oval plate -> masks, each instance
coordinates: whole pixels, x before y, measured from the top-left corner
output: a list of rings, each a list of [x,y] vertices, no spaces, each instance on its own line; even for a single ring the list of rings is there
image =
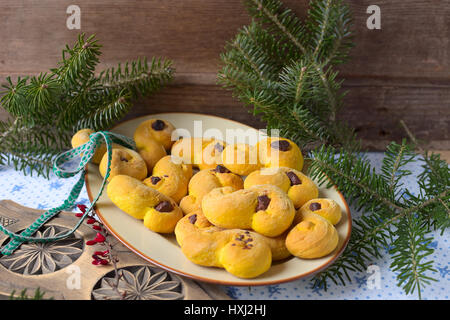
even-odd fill
[[[115,237],[131,250],[146,260],[169,271],[197,280],[224,285],[243,286],[270,285],[291,281],[315,274],[330,265],[340,256],[348,242],[351,231],[351,216],[349,208],[343,196],[335,187],[331,188],[319,185],[319,197],[334,199],[341,207],[343,214],[342,219],[336,227],[339,234],[339,242],[336,250],[327,256],[319,259],[306,260],[293,257],[273,264],[269,271],[254,279],[241,279],[234,276],[223,269],[196,265],[188,260],[181,251],[177,243],[174,235],[162,235],[151,231],[145,227],[141,221],[134,218],[123,212],[111,202],[104,191],[96,205],[96,213],[109,231]],[[147,119],[156,118],[169,121],[177,128],[185,128],[194,136],[194,121],[202,121],[202,130],[215,129],[221,131],[224,136],[227,129],[236,129],[256,131],[256,129],[234,121],[214,116],[190,113],[162,113],[137,118],[121,123],[110,131],[131,137],[139,124]],[[89,164],[87,167],[86,182],[87,191],[91,202],[99,190],[102,180],[97,165]]]

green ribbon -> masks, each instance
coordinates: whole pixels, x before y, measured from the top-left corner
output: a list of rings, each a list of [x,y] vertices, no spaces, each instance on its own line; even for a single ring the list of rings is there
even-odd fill
[[[72,177],[81,172],[80,178],[74,186],[69,194],[68,198],[60,206],[50,209],[44,213],[26,229],[19,234],[12,232],[0,224],[0,230],[12,239],[1,249],[0,253],[4,255],[11,255],[23,242],[51,242],[65,238],[73,234],[79,227],[85,218],[93,209],[96,203],[101,195],[110,173],[110,168],[112,153],[112,142],[117,143],[131,149],[136,149],[134,141],[128,137],[110,132],[104,131],[99,131],[90,135],[88,142],[76,148],[67,151],[57,156],[53,163],[53,171],[57,177],[66,178]],[[47,222],[61,211],[72,208],[79,195],[84,184],[86,171],[85,168],[94,155],[96,150],[102,145],[104,139],[107,149],[107,169],[100,189],[97,195],[80,219],[78,223],[70,230],[63,234],[53,237],[37,238],[31,236]],[[64,164],[78,157],[82,154],[81,160],[77,168],[72,171],[63,168]]]

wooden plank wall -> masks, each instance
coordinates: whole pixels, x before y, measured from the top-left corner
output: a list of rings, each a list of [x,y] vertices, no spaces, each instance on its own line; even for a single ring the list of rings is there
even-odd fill
[[[177,71],[174,83],[156,96],[138,103],[128,117],[157,112],[180,111],[198,112],[219,115],[260,127],[265,126],[227,92],[216,85],[216,73],[220,66],[219,55],[226,41],[232,38],[238,28],[251,21],[240,0],[96,0],[1,0],[0,8],[0,83],[9,75],[35,74],[54,66],[65,44],[73,42],[80,30],[67,30],[66,23],[68,5],[75,4],[81,8],[81,32],[96,33],[103,46],[102,67],[114,65],[118,62],[145,56],[164,56],[174,60]],[[351,0],[350,4],[354,15],[354,39],[357,46],[351,51],[352,59],[340,69],[346,91],[346,107],[340,116],[354,126],[370,149],[382,149],[387,141],[405,136],[397,122],[402,118],[416,135],[434,149],[450,150],[450,42],[450,3],[445,0]],[[375,4],[381,8],[381,30],[370,30],[366,28],[367,6]],[[308,0],[286,0],[283,2],[300,16],[305,16],[308,5]],[[8,116],[0,111],[0,119]]]

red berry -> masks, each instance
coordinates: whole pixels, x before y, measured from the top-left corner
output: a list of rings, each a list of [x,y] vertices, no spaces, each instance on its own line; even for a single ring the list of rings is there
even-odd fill
[[[87,219],[86,223],[89,224],[93,224],[97,221],[93,218],[88,218],[90,219]]]
[[[105,265],[109,264],[108,260],[104,259],[95,259],[97,260],[93,260],[91,263],[94,265]]]
[[[95,255],[100,259],[99,256],[104,257],[107,255],[108,255],[109,251],[110,250],[105,250],[107,251],[95,251],[94,254]]]
[[[92,229],[99,231],[103,230],[102,229],[100,226],[95,225],[91,227],[94,228]]]
[[[100,233],[97,233],[96,238],[95,237],[94,241],[99,242],[103,242],[107,239]]]
[[[75,216],[81,218],[82,217],[84,213],[76,213]]]
[[[104,259],[101,259],[100,262],[101,265],[107,265],[109,263],[108,260]]]
[[[86,212],[87,206],[82,204],[78,204],[77,207],[82,213],[85,213]]]
[[[90,240],[86,242],[86,245],[90,245],[88,246],[94,245],[98,242],[94,240]]]

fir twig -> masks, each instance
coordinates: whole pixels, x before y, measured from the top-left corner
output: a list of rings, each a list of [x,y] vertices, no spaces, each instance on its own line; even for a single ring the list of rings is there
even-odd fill
[[[123,67],[120,63],[116,68],[112,68],[102,71],[98,77],[97,82],[102,84],[102,88],[110,90],[120,91],[127,90],[132,98],[136,99],[140,96],[147,96],[153,93],[163,85],[170,81],[173,75],[172,61],[159,58],[153,58],[149,64],[145,57],[143,60],[139,59],[130,63],[127,62]]]
[[[86,39],[84,32],[78,36],[78,40],[71,49],[68,44],[62,52],[62,61],[58,63],[59,67],[52,70],[55,75],[57,75],[59,82],[69,89],[77,86],[89,80],[93,76],[101,54],[101,45],[98,44],[98,40],[95,39],[95,35],[91,35]]]
[[[395,197],[397,196],[396,192],[401,186],[399,181],[412,173],[408,170],[402,169],[405,165],[409,163],[414,161],[415,155],[407,144],[405,139],[403,139],[401,145],[394,142],[391,142],[387,147],[385,152],[385,156],[383,160],[381,169],[382,175],[387,182],[390,193]]]
[[[40,288],[38,287],[35,291],[33,296],[32,297],[28,296],[27,291],[27,289],[23,289],[18,296],[15,295],[16,291],[14,290],[12,291],[10,295],[9,300],[53,300],[53,297],[45,298],[44,299],[45,292],[42,292]]]
[[[57,67],[37,76],[19,78],[14,83],[9,76],[0,94],[0,104],[11,116],[13,120],[0,122],[0,165],[12,164],[16,170],[23,170],[26,174],[34,172],[48,176],[52,165],[52,158],[70,146],[70,138],[76,130],[87,127],[96,131],[108,129],[129,111],[134,101],[142,96],[149,96],[158,90],[172,79],[174,71],[169,60],[158,58],[152,58],[149,63],[146,58],[118,65],[118,67],[105,70],[98,75],[95,74],[101,52],[101,47],[94,35],[88,37],[81,33],[72,48],[67,45],[62,53],[62,58]]]
[[[440,158],[440,154],[432,153],[424,149],[409,129],[405,122],[401,119],[400,123],[405,130],[415,148],[417,148],[421,156],[424,163],[422,166],[423,170],[418,177],[419,184],[421,191],[428,195],[436,195],[450,189],[450,169],[446,161]],[[424,213],[427,217],[426,220],[428,227],[434,227],[434,229],[440,229],[442,234],[450,225],[450,204],[448,199],[441,199],[431,211]],[[409,193],[407,195],[410,201],[418,202],[422,201],[421,196],[417,196],[413,194]]]
[[[247,0],[246,3],[253,20],[250,25],[242,28],[234,39],[227,44],[226,51],[221,57],[225,65],[219,73],[219,83],[234,90],[234,95],[248,105],[253,105],[255,114],[261,115],[262,119],[268,121],[268,128],[276,128],[305,148],[327,143],[337,146],[343,143],[356,151],[358,143],[352,138],[353,132],[335,118],[342,105],[341,81],[337,79],[338,73],[328,68],[328,64],[336,64],[343,61],[351,44],[349,27],[351,21],[348,8],[339,0],[313,1],[307,23],[300,21],[290,9],[285,9],[279,0]],[[283,121],[278,121],[276,115],[285,113],[294,116],[290,122],[283,116]],[[318,16],[327,18],[322,24],[317,24]],[[339,39],[338,45],[334,39]]]
[[[253,107],[253,112],[267,122],[267,129],[278,129],[281,135],[293,140],[311,155],[310,175],[321,182],[336,185],[351,203],[365,213],[359,218],[354,220],[352,235],[348,245],[341,257],[329,268],[314,278],[314,284],[326,288],[328,281],[344,284],[350,280],[350,271],[364,271],[367,265],[382,255],[383,249],[393,255],[392,269],[398,272],[398,284],[403,287],[406,293],[417,292],[421,298],[421,291],[431,278],[426,274],[432,270],[431,262],[424,261],[431,253],[428,247],[430,226],[443,230],[450,225],[449,196],[448,192],[450,177],[448,165],[437,156],[422,150],[424,164],[423,171],[418,177],[420,194],[416,196],[403,187],[402,180],[412,174],[405,166],[418,159],[412,148],[404,140],[399,144],[393,142],[387,147],[380,174],[359,154],[360,143],[353,130],[337,119],[337,113],[342,107],[345,93],[340,90],[342,82],[333,68],[347,60],[349,49],[353,46],[351,36],[351,15],[347,4],[340,0],[311,0],[306,21],[302,21],[278,0],[244,0],[252,19],[252,24],[239,30],[235,38],[228,43],[221,58],[224,65],[218,74],[219,83],[233,91],[233,95],[246,104]],[[409,132],[414,145],[419,145]]]
[[[396,225],[397,239],[393,242],[391,251],[393,261],[390,266],[392,270],[398,272],[397,276],[398,284],[404,288],[406,295],[416,291],[420,300],[422,297],[422,290],[424,286],[430,284],[430,281],[438,281],[435,279],[425,274],[428,272],[437,272],[432,266],[433,261],[426,260],[435,250],[428,246],[431,244],[433,238],[428,235],[428,231],[426,227],[422,222],[422,218],[419,214],[415,216],[409,215],[402,218]]]
[[[322,148],[314,153],[309,173],[323,184],[330,178],[332,184],[339,186],[350,202],[357,206],[360,211],[371,212],[354,221],[354,226],[351,238],[347,247],[342,255],[335,264],[314,278],[314,285],[326,288],[328,281],[343,284],[350,280],[349,271],[362,271],[377,258],[381,257],[381,249],[391,247],[390,252],[393,256],[392,270],[399,271],[398,279],[399,285],[403,286],[407,294],[417,290],[420,298],[423,286],[433,279],[425,273],[433,270],[431,261],[422,261],[433,252],[428,246],[430,237],[425,236],[429,231],[421,221],[429,215],[428,211],[440,203],[449,201],[450,192],[447,190],[438,195],[424,199],[414,199],[407,193],[397,197],[394,189],[390,188],[394,172],[409,173],[400,169],[411,160],[411,156],[403,148],[402,155],[394,158],[394,166],[387,165],[392,161],[392,154],[386,154],[384,165],[390,168],[389,175],[377,175],[366,160],[357,158],[343,151],[336,158],[334,150]],[[394,143],[389,150],[393,150]],[[394,178],[394,185],[398,187]],[[399,144],[396,148],[402,149]]]

